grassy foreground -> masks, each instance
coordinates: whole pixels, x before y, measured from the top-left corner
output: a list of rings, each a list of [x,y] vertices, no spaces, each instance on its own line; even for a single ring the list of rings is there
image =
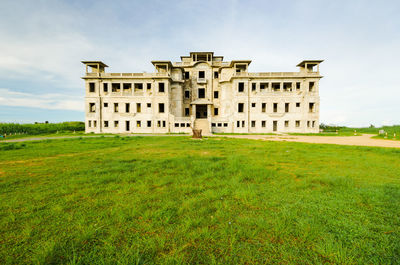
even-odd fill
[[[172,136],[168,137],[129,137],[68,139],[18,143],[0,143],[0,264],[22,263],[117,264],[220,264],[289,263],[304,264],[327,263],[362,264],[397,264],[400,258],[400,149],[343,146],[217,138],[198,140]]]

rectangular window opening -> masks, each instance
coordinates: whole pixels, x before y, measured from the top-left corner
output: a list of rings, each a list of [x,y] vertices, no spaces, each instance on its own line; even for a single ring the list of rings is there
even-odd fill
[[[244,111],[244,103],[238,103],[238,111],[239,113],[243,113]]]
[[[164,113],[165,109],[164,111],[164,103],[159,103],[159,113]]]
[[[244,92],[244,82],[239,82],[238,85],[238,92]]]
[[[165,92],[165,84],[163,83],[159,83],[159,92],[161,93]]]
[[[95,112],[96,110],[95,103],[89,103],[89,112]]]
[[[94,91],[95,93],[95,83],[94,82],[90,82],[89,85],[89,92],[93,93]]]
[[[205,98],[205,88],[199,88],[198,91],[198,98]]]

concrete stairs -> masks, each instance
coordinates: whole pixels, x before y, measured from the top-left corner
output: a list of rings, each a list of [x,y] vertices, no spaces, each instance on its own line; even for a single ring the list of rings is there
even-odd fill
[[[194,122],[194,129],[198,130],[202,130],[202,135],[204,136],[208,136],[212,135],[210,129],[210,125],[208,120],[206,119],[196,119]]]

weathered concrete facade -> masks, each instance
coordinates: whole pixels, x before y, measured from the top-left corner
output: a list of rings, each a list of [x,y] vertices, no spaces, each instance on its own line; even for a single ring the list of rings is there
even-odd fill
[[[156,73],[105,73],[106,64],[98,61],[82,61],[86,65],[85,86],[86,94],[85,101],[86,123],[86,132],[105,133],[168,133],[191,132],[192,127],[203,130],[203,134],[214,133],[258,133],[281,132],[315,133],[319,131],[319,81],[322,77],[319,73],[319,65],[323,60],[305,60],[298,64],[299,72],[268,72],[252,73],[247,71],[251,60],[236,60],[224,63],[222,56],[214,56],[213,52],[191,52],[189,56],[181,56],[181,62],[159,61],[151,61],[156,68]]]

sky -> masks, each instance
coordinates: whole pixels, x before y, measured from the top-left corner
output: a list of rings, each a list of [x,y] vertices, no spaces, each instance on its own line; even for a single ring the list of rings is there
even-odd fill
[[[155,72],[151,60],[180,61],[180,55],[187,55],[192,51],[213,51],[217,55],[224,55],[224,60],[251,59],[250,72],[262,72],[297,71],[296,64],[305,59],[324,59],[319,72],[324,76],[320,82],[320,122],[327,124],[354,126],[385,125],[400,124],[400,15],[400,1],[368,1],[364,0],[340,1],[271,1],[203,0],[199,1],[151,0],[138,1],[30,0],[1,0],[0,17],[0,122],[35,122],[84,121],[84,83],[82,78],[85,69],[82,60],[100,60],[109,65],[108,72]]]

